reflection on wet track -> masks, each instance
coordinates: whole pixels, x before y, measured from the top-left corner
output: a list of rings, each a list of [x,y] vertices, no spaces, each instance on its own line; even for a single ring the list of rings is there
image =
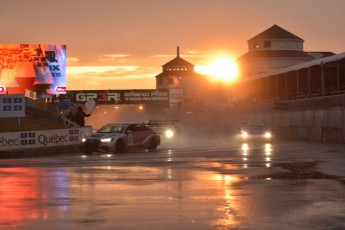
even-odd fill
[[[253,157],[254,156],[250,154],[254,152],[252,148],[254,147],[258,148],[262,148],[263,152],[263,154],[262,155],[260,151],[259,154],[264,158],[263,163],[266,165],[264,166],[268,168],[271,166],[272,156],[272,145],[273,144],[269,143],[260,144],[256,146],[253,144],[251,145],[247,143],[243,143],[242,146],[243,164],[243,168],[248,168],[248,162],[249,162],[251,157]]]
[[[181,229],[310,229],[345,228],[345,184],[343,180],[345,173],[340,165],[345,163],[341,146],[310,143],[259,143],[253,142],[243,143],[230,140],[213,141],[208,139],[192,143],[184,143],[173,146],[164,144],[157,152],[141,151],[133,151],[123,154],[103,154],[87,156],[83,154],[0,160],[0,229]]]

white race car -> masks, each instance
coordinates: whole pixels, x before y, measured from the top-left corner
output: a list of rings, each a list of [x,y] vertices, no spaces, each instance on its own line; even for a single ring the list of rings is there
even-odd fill
[[[178,124],[178,120],[150,120],[147,125],[149,127],[153,130],[158,134],[160,135],[162,139],[167,140],[173,140],[178,138],[180,134],[180,129]]]
[[[129,149],[142,149],[155,150],[160,144],[160,136],[154,131],[148,127],[144,124],[136,123],[115,123],[111,124],[108,124],[103,127],[93,134],[87,137],[82,139],[83,145],[83,150],[86,154],[90,154],[93,152],[106,152],[121,153]]]
[[[266,141],[271,141],[273,137],[273,130],[270,129],[267,124],[261,123],[243,123],[241,128],[240,131],[242,133],[240,133],[242,140],[254,140],[254,139]]]

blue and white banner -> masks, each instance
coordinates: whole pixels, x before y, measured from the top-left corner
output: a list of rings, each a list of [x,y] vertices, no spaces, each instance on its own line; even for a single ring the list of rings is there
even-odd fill
[[[14,94],[10,95],[0,95],[0,117],[25,117],[25,99],[23,94]]]
[[[0,152],[6,150],[22,149],[31,148],[37,148],[57,146],[64,145],[69,145],[80,144],[82,139],[92,133],[92,127],[83,127],[81,128],[62,129],[54,130],[28,131],[16,132],[0,133]]]

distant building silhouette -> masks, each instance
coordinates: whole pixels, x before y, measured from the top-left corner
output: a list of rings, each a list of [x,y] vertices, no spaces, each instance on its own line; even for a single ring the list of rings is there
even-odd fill
[[[240,75],[237,82],[229,86],[213,85],[206,79],[204,75],[199,74],[194,71],[194,65],[180,57],[180,50],[177,46],[177,56],[173,59],[162,66],[162,72],[156,76],[156,89],[170,89],[170,96],[175,95],[180,95],[182,104],[191,103],[198,105],[212,105],[210,106],[236,105],[269,101],[294,100],[304,98],[344,94],[345,90],[345,53],[335,54],[329,51],[305,51],[303,46],[304,40],[277,25],[273,26],[255,36],[248,40],[248,51],[237,59]]]
[[[345,53],[337,54],[328,51],[324,52],[306,52],[302,49],[304,40],[276,25],[273,26],[252,38],[248,40],[249,51],[237,59],[241,74],[239,78],[240,80],[233,88],[235,100],[241,103],[255,103],[261,101],[269,101],[292,100],[310,97],[320,97],[330,95],[335,95],[344,94],[345,90]]]
[[[156,76],[156,89],[174,89],[178,90],[182,90],[183,97],[181,102],[185,103],[199,101],[202,96],[202,93],[200,89],[204,87],[206,82],[202,75],[195,72],[194,69],[194,65],[180,57],[180,50],[177,46],[177,56],[173,59],[162,66],[162,72]],[[174,92],[173,90],[170,92]]]
[[[277,25],[273,25],[273,26],[248,40],[248,52],[237,59],[237,62],[240,67],[240,71],[242,74],[243,78],[249,78],[261,73],[281,68],[290,66],[312,60],[316,58],[303,50],[303,44],[304,40]]]

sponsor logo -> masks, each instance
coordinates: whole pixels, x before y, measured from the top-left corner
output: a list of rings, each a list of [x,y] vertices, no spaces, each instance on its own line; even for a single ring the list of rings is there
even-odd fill
[[[79,101],[87,101],[91,99],[97,100],[98,102],[102,102],[113,101],[117,102],[121,101],[120,96],[121,96],[120,93],[106,93],[100,92],[102,93],[77,93],[76,96],[76,100]]]
[[[5,93],[6,91],[6,87],[0,86],[0,93]]]
[[[59,144],[63,144],[68,141],[67,135],[60,135],[56,134],[49,136],[43,135],[43,134],[38,136],[38,143],[45,145],[53,144],[57,145]]]
[[[57,86],[55,89],[56,92],[66,92],[66,87],[61,86]]]
[[[77,129],[72,129],[70,130],[69,131],[69,141],[74,142],[74,141],[78,141],[79,139],[79,130]]]
[[[35,132],[21,132],[18,137],[10,137],[0,136],[0,147],[21,147],[19,146],[28,147],[33,147],[34,145],[41,146],[52,146],[57,145],[72,144],[81,140],[80,138],[80,134],[81,134],[79,129],[70,129],[67,134],[61,134],[57,133],[53,134],[47,134],[40,132],[39,133]]]
[[[34,145],[36,142],[35,137],[35,133],[33,132],[28,132],[26,133],[21,133],[20,135],[21,139],[20,144],[23,145]]]
[[[0,146],[18,146],[20,143],[19,139],[12,139],[10,138],[8,139],[4,137],[0,137]]]

